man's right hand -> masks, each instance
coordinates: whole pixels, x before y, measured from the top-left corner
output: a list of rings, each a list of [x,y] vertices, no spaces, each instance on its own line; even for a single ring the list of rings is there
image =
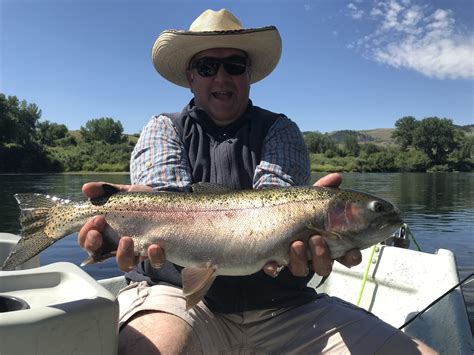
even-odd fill
[[[103,216],[95,216],[82,227],[78,234],[78,245],[89,252],[93,252],[99,249],[102,245],[102,234],[107,226],[107,222]],[[133,240],[129,237],[125,236],[120,239],[117,251],[116,260],[121,271],[129,271],[134,268],[137,263],[142,260],[142,257],[137,257],[134,252]],[[130,185],[112,184],[101,182],[91,182],[83,185],[82,190],[85,196],[89,198],[99,197],[104,194],[103,185],[106,184],[113,186],[119,191],[128,192],[134,191],[151,192],[154,190],[150,187],[145,185]],[[150,263],[154,266],[159,266],[164,262],[165,258],[164,252],[157,244],[149,245],[147,252]]]

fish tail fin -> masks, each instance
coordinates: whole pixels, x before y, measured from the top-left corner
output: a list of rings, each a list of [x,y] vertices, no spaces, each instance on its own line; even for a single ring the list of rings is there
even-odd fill
[[[18,266],[35,256],[61,238],[55,238],[48,236],[45,232],[45,228],[48,220],[50,209],[58,204],[68,203],[69,201],[41,194],[14,194],[21,210],[20,221],[22,229],[21,234],[21,238],[9,255],[2,266],[2,270],[13,270]]]
[[[51,245],[58,240],[48,237],[44,232],[40,231],[21,238],[10,253],[0,269],[4,271],[13,270],[18,266],[29,260]]]

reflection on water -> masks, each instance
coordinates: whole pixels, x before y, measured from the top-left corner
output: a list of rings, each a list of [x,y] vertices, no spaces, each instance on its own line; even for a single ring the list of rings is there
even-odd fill
[[[387,199],[397,205],[403,213],[405,219],[424,252],[435,252],[438,248],[451,249],[456,254],[460,279],[474,272],[474,173],[445,173],[433,174],[411,173],[395,173],[393,174],[344,174],[342,187],[369,192]],[[18,221],[19,210],[13,196],[14,193],[25,192],[45,193],[75,199],[82,199],[81,186],[87,181],[105,181],[115,183],[129,183],[129,176],[122,174],[95,174],[65,175],[0,175],[0,231],[18,234],[20,227]],[[70,236],[60,241],[41,254],[41,264],[67,260],[79,264],[87,255],[77,247],[75,236]],[[113,259],[104,263],[89,266],[84,269],[97,279],[120,274]],[[474,282],[463,288],[472,325],[474,317]],[[313,180],[320,176],[314,175]]]

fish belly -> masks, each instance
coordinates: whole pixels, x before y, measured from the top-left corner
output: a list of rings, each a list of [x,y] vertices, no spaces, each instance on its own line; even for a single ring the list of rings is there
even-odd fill
[[[188,211],[167,211],[153,212],[137,215],[133,218],[124,219],[107,217],[109,223],[123,235],[130,235],[134,239],[135,249],[140,253],[145,253],[149,245],[157,243],[164,249],[167,260],[179,265],[186,267],[192,266],[203,267],[212,265],[217,267],[219,275],[246,275],[254,273],[261,269],[267,262],[274,261],[281,265],[286,265],[289,261],[289,245],[300,233],[304,226],[304,221],[296,215],[289,213],[282,213],[282,208],[272,207],[256,209],[209,211],[204,210]]]

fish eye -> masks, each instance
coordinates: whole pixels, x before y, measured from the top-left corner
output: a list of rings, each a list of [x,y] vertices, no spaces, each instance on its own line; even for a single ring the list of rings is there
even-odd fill
[[[378,201],[372,201],[371,203],[370,201],[369,207],[372,211],[377,212],[382,212],[384,211],[384,207],[382,203]]]

